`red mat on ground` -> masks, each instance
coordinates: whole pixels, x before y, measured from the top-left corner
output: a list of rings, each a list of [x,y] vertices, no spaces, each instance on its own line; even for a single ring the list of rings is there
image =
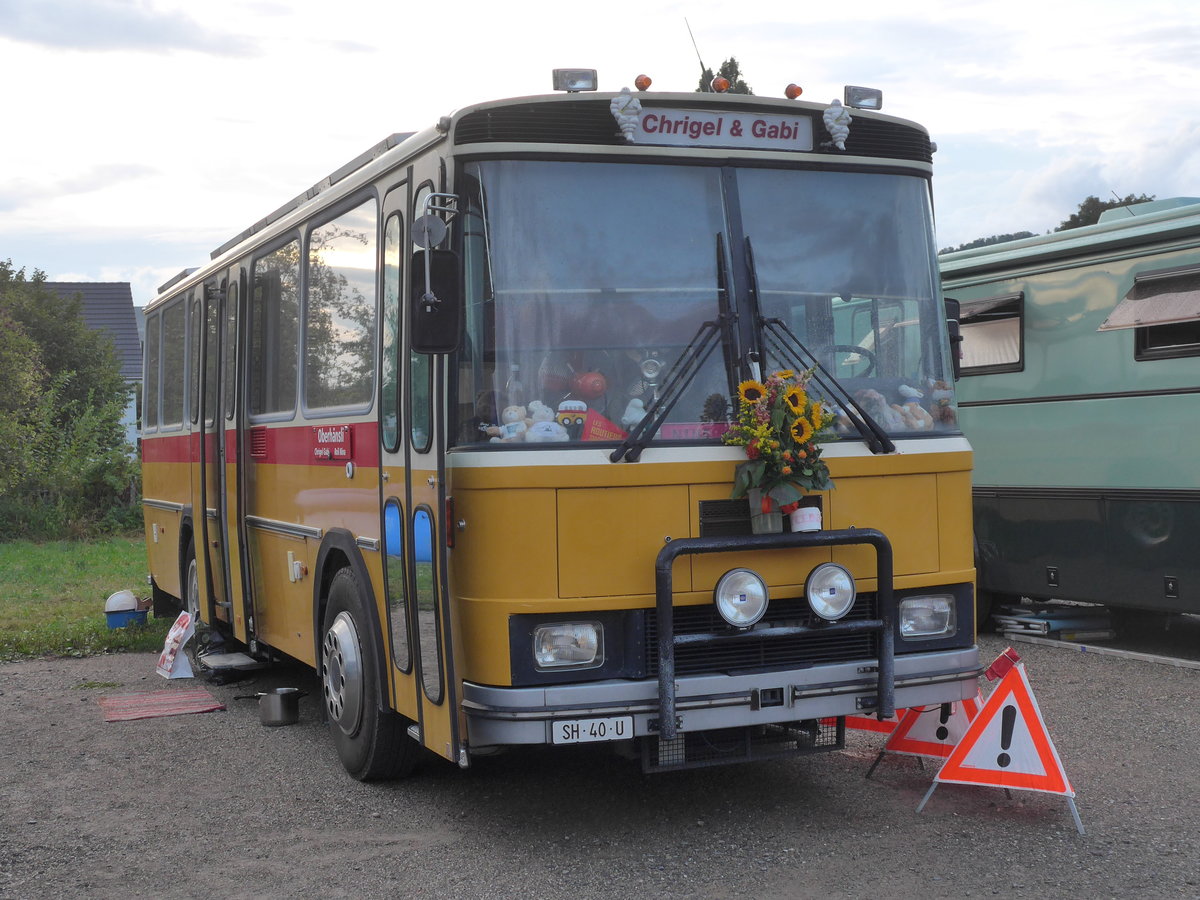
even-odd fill
[[[147,718],[206,712],[225,709],[226,705],[203,688],[190,689],[171,689],[139,692],[102,697],[98,700],[106,722],[123,721]]]

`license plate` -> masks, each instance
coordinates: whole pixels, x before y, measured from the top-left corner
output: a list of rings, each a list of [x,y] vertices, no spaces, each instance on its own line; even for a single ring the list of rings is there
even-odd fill
[[[633,735],[633,716],[619,716],[615,717],[584,719],[562,720],[553,722],[552,740],[553,744],[569,744],[630,739]]]

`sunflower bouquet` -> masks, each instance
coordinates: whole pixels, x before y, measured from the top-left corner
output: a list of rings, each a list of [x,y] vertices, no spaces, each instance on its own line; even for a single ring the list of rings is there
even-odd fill
[[[833,485],[818,442],[832,435],[833,415],[808,393],[807,386],[814,370],[810,369],[798,374],[790,370],[775,372],[763,382],[747,380],[738,386],[737,419],[723,438],[725,443],[744,447],[747,459],[737,465],[732,496],[740,499],[753,489],[761,492],[763,513],[771,511],[771,502],[784,511],[797,504],[805,492],[829,490]]]

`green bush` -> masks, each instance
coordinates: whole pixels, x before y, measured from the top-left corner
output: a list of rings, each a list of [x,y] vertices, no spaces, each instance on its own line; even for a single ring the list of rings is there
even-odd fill
[[[45,274],[36,271],[29,279],[9,261],[0,261],[0,445],[6,448],[5,464],[0,467],[0,535],[37,539],[93,536],[141,529],[140,469],[125,437],[121,421],[131,388],[121,377],[119,364],[109,335],[88,328],[82,319],[80,298],[64,298],[44,286]]]

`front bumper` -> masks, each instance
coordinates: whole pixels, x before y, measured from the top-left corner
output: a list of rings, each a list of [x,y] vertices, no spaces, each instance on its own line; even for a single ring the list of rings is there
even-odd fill
[[[800,721],[874,712],[879,706],[879,660],[862,661],[747,675],[703,675],[680,677],[674,681],[675,730],[687,732]],[[469,744],[474,749],[491,746],[550,744],[555,720],[632,715],[635,737],[660,734],[659,682],[656,678],[635,681],[620,680],[526,688],[494,687],[465,683],[462,688]],[[975,698],[981,669],[977,646],[962,649],[895,656],[893,692],[896,709]]]

